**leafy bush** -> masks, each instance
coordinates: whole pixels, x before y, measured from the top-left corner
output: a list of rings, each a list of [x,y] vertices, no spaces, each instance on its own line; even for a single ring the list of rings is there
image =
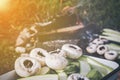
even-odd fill
[[[120,12],[120,7],[119,9],[120,4],[120,0],[108,0],[110,1],[104,0],[79,0],[79,3],[81,3],[81,7],[78,9],[81,17],[86,21],[89,22],[94,22],[102,26],[110,26],[120,28],[116,26],[120,26],[120,22],[119,24],[120,18],[120,14],[119,16]]]

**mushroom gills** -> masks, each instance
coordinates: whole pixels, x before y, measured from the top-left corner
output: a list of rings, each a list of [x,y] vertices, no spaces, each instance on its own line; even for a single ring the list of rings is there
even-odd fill
[[[108,50],[107,46],[103,45],[99,45],[97,48],[97,52],[99,55],[103,55],[104,53],[108,51]]]
[[[87,47],[86,48],[87,52],[90,53],[95,53],[97,50],[97,45],[96,44],[92,44]]]
[[[15,67],[15,70],[18,76],[19,75],[21,77],[26,77],[36,74],[34,73],[38,73],[36,72],[41,69],[41,66],[37,60],[33,58],[27,56],[25,57],[20,57],[16,59],[14,67]]]
[[[23,63],[26,68],[31,68],[33,65],[33,63],[29,60],[25,60]]]
[[[70,75],[69,75],[67,80],[90,80],[88,78],[78,73],[74,73]]]
[[[104,56],[106,59],[110,60],[114,60],[118,57],[118,53],[116,51],[110,50],[111,51],[107,51]]]

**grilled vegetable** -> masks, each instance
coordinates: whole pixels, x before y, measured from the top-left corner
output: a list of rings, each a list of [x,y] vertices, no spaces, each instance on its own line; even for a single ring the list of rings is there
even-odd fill
[[[110,33],[118,35],[120,35],[120,32],[112,29],[110,29],[106,28],[102,30],[105,32]]]
[[[92,65],[96,65],[102,68],[107,70],[108,72],[108,73],[112,71],[113,69],[112,68],[101,63],[97,61],[96,60],[89,57],[87,57],[87,62]]]
[[[68,75],[69,75],[73,73],[79,73],[80,69],[78,65],[75,63],[70,63],[69,65],[65,67],[64,72]]]
[[[109,40],[120,43],[120,38],[118,37],[106,36],[100,36],[100,38],[104,38],[108,40]]]
[[[62,72],[58,73],[59,80],[67,80],[67,74],[65,72]]]
[[[91,69],[90,65],[85,61],[79,61],[80,65],[80,73],[81,75],[86,76]]]
[[[104,76],[111,72],[111,71],[114,69],[110,67],[99,62],[94,59],[89,57],[90,56],[83,56],[78,60],[83,60],[87,62],[91,65],[91,67],[96,69]]]
[[[87,75],[87,77],[91,80],[101,80],[102,78],[102,76],[100,72],[95,69],[92,69]]]
[[[33,76],[25,78],[21,78],[17,80],[58,80],[58,75],[56,74],[49,74],[45,75],[35,76]]]
[[[111,43],[109,44],[104,44],[111,50],[120,51],[120,45],[114,44],[115,43]]]
[[[100,38],[104,38],[108,40],[114,41],[120,43],[120,39],[119,35],[120,37],[120,32],[116,31],[117,30],[107,29],[103,29],[102,37],[101,35]],[[103,35],[104,35],[104,36],[103,37]]]

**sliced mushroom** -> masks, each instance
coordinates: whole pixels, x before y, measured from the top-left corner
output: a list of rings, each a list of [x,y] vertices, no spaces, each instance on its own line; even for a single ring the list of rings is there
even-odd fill
[[[33,49],[32,49],[30,53],[30,57],[36,58],[40,63],[42,67],[43,66],[46,64],[45,61],[45,56],[49,55],[47,54],[49,53],[45,50],[41,48],[35,48]]]
[[[79,46],[71,44],[64,44],[62,47],[63,54],[64,53],[66,53],[66,56],[70,58],[75,59],[80,58],[78,57],[82,56],[83,53],[81,48]]]
[[[110,50],[111,51],[107,51],[104,55],[105,58],[109,60],[115,60],[117,58],[118,54],[116,51]]]
[[[99,45],[97,48],[97,52],[99,55],[103,55],[106,51],[107,52],[108,49],[107,46],[103,45]]]
[[[96,44],[92,44],[87,47],[86,48],[87,52],[90,53],[95,53],[97,49],[97,45]]]
[[[40,70],[41,66],[37,60],[33,58],[29,57],[21,57],[17,58],[15,62],[15,67],[14,65],[16,73],[21,77],[27,77],[35,74],[36,72]]]
[[[67,66],[68,62],[66,58],[62,56],[61,56],[58,54],[52,54],[45,57],[45,59],[46,65],[52,69],[57,70],[61,70],[65,68]]]
[[[69,75],[67,80],[90,80],[88,78],[78,73],[74,73],[70,75]]]

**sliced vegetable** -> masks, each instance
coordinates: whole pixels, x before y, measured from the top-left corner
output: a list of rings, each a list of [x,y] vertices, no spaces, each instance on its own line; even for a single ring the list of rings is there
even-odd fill
[[[100,36],[100,38],[103,38],[113,41],[120,43],[120,39],[119,35],[120,37],[120,32],[115,30],[109,29],[103,29],[103,31],[102,35],[103,35],[105,36]]]
[[[81,75],[86,76],[91,69],[90,65],[85,61],[79,61],[80,65],[80,73]]]
[[[104,38],[108,40],[114,41],[120,43],[120,38],[118,37],[105,36],[99,36],[100,38]]]
[[[92,69],[87,75],[87,77],[91,80],[101,80],[102,78],[102,76],[100,72],[95,69]]]
[[[58,73],[59,80],[67,80],[67,74],[64,72],[60,72],[62,73]]]
[[[57,74],[57,72],[55,70],[51,69],[50,68],[49,74]]]
[[[106,76],[108,74],[108,70],[105,69],[97,65],[91,65],[92,69],[96,69],[98,71],[103,75],[101,76]]]
[[[79,60],[83,60],[87,62],[91,65],[91,67],[96,69],[104,76],[111,72],[112,70],[113,72],[113,68],[110,67],[99,62],[94,59],[89,57],[90,56],[84,56],[86,55],[82,56]]]
[[[112,68],[101,63],[97,61],[96,60],[89,57],[87,57],[87,61],[89,64],[98,66],[108,71],[106,72],[109,73],[113,70]]]
[[[106,28],[102,30],[105,32],[110,33],[118,35],[120,35],[120,32],[112,29],[110,29]]]
[[[46,75],[34,76],[23,78],[17,80],[58,80],[58,75],[56,74],[50,74]]]
[[[73,62],[67,66],[64,70],[64,72],[68,75],[72,74],[73,73],[79,73],[80,70],[78,64],[74,62],[73,64]]]
[[[110,36],[115,38],[119,38],[117,37],[120,36],[120,35],[118,35],[111,33],[103,32],[102,35]]]
[[[42,75],[46,74],[50,72],[50,68],[46,66],[45,66],[41,68],[39,72],[38,71],[36,75]]]
[[[111,44],[106,44],[107,47],[111,50],[113,50],[120,51],[120,45],[115,44],[113,43],[109,43]]]

